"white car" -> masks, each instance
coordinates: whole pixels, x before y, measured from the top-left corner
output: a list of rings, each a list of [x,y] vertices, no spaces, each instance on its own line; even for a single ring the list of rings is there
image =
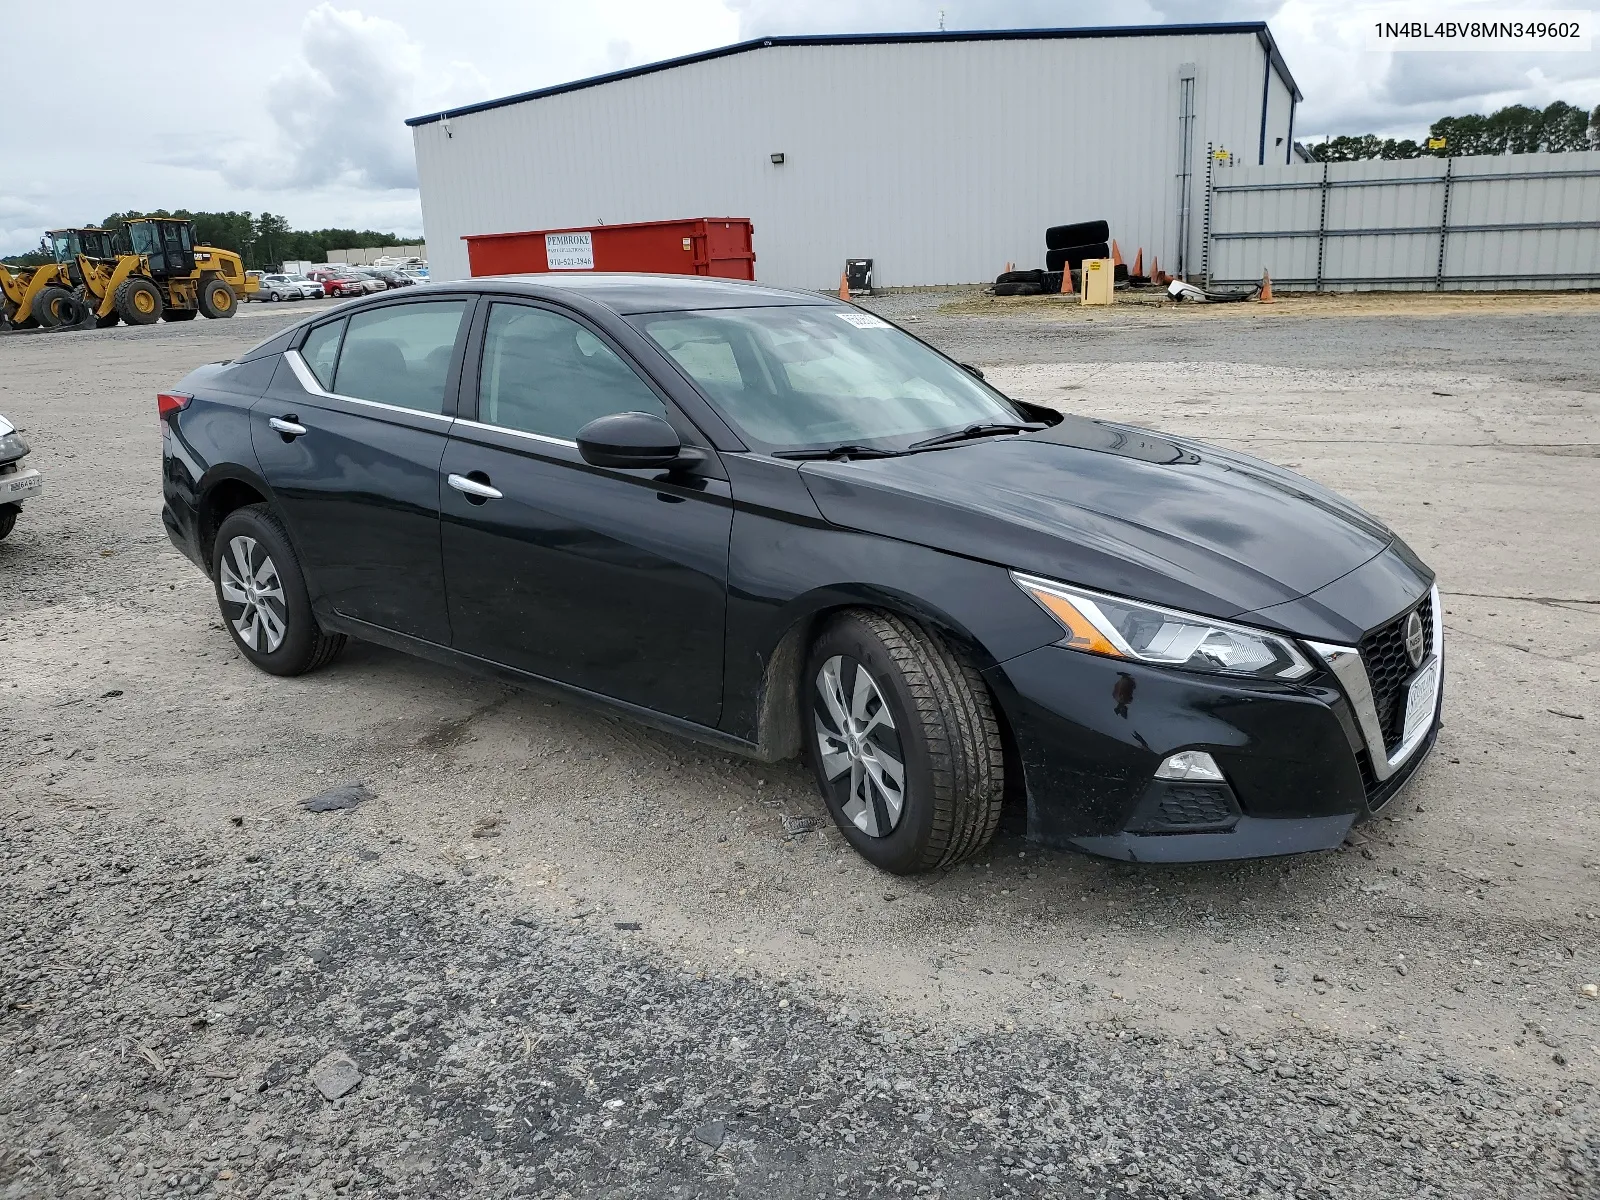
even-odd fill
[[[14,527],[25,500],[38,497],[43,491],[43,477],[37,469],[24,469],[22,462],[29,452],[29,447],[14,427],[4,416],[0,414],[0,538],[4,538]]]
[[[255,298],[263,302],[288,301],[311,298],[320,298],[325,294],[322,285],[301,275],[262,275],[259,284],[259,289]]]

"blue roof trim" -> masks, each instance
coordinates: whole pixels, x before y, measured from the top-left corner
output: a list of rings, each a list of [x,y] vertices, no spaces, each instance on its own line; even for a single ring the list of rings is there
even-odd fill
[[[1266,23],[1256,23],[1258,37],[1267,53],[1271,65],[1290,92],[1295,102],[1303,102],[1304,97],[1288,68]]]
[[[706,51],[406,119],[406,124],[413,127],[437,122],[447,118],[482,112],[773,46],[827,46],[957,42],[1247,34],[1255,34],[1268,52],[1272,65],[1297,99],[1303,99],[1264,21],[1092,27],[867,34],[793,35],[753,39]]]

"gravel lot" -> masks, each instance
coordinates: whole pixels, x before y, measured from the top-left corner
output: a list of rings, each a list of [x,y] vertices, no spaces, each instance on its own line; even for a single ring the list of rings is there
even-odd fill
[[[916,293],[874,302],[1019,396],[1237,445],[1331,483],[1389,521],[1441,572],[1450,659],[1445,731],[1415,786],[1336,854],[1258,864],[1141,868],[1028,849],[1014,813],[988,855],[947,875],[906,881],[876,874],[844,847],[800,767],[734,761],[614,718],[358,644],[329,671],[293,681],[262,676],[233,653],[203,580],[161,532],[156,392],[198,363],[238,353],[301,309],[249,307],[232,321],[0,339],[0,409],[24,428],[49,486],[0,553],[0,1147],[0,1196],[535,1196],[1592,1197],[1600,1194],[1600,1006],[1583,988],[1600,982],[1600,559],[1600,312],[1587,303],[1483,314],[1193,317],[1182,312],[941,314],[957,297]],[[368,797],[353,808],[311,813],[300,801],[349,782]]]

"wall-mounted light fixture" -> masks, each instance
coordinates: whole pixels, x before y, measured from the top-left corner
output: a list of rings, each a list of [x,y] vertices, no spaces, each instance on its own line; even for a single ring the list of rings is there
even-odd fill
[[[782,165],[785,161],[785,154],[781,152],[777,152],[770,155],[770,160],[773,165]]]
[[[453,133],[451,132],[450,119],[446,115],[441,121],[441,126],[448,139],[453,139]]]

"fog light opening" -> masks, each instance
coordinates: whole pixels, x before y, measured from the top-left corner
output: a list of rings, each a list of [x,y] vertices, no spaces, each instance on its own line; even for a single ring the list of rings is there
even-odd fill
[[[1190,750],[1177,753],[1166,758],[1154,774],[1156,779],[1191,782],[1222,782],[1225,778],[1213,758],[1207,752]]]

